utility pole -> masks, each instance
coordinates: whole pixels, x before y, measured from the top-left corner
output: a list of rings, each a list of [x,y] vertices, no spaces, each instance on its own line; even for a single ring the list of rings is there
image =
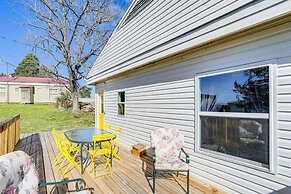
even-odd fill
[[[6,72],[7,86],[7,102],[9,105],[9,77],[8,72],[9,74],[8,69],[8,62],[6,62]]]
[[[9,73],[8,69],[9,63],[3,60],[1,56],[0,58],[0,62],[5,65],[6,62],[6,76],[7,86],[6,91],[7,99],[7,103],[9,103],[9,83],[8,76],[9,78]]]

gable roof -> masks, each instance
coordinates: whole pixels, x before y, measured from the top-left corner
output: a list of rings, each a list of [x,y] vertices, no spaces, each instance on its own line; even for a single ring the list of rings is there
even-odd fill
[[[26,83],[37,83],[54,84],[68,84],[68,81],[64,80],[65,79],[55,78],[49,78],[31,77],[12,77],[2,76],[4,77],[0,77],[0,82],[9,82]]]
[[[140,12],[149,4],[154,0],[138,0],[133,4],[131,5],[133,6],[128,9],[128,12],[129,13],[125,14],[126,18],[125,16],[121,22],[121,26],[122,26],[132,18]]]
[[[126,22],[124,22],[134,6],[140,0],[136,0],[131,5],[112,34],[110,38],[92,67],[87,77],[87,83],[91,84],[106,80],[111,77],[127,71],[182,52],[189,49],[197,47],[202,44],[205,44],[219,38],[254,26],[291,12],[291,1],[277,0],[279,1],[267,0],[260,1],[248,0],[239,1],[235,0],[221,1],[202,1],[196,0],[174,1],[156,0],[152,1],[139,12]]]

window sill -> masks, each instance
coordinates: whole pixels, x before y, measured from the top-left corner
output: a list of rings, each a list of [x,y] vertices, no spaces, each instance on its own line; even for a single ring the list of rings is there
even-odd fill
[[[217,161],[217,159],[221,161],[226,162],[233,164],[242,166],[246,167],[250,169],[259,171],[273,175],[275,175],[275,172],[270,171],[270,166],[264,166],[261,163],[238,157],[225,154],[209,150],[201,148],[195,153],[197,153],[203,158],[207,160],[209,160],[209,156],[210,157],[215,160],[216,159]]]

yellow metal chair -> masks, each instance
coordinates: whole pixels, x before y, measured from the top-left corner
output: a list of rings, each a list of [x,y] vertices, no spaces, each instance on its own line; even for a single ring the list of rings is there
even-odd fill
[[[67,161],[69,161],[69,163],[65,169],[66,170],[62,171],[62,176],[64,176],[68,171],[71,165],[74,166],[81,171],[81,168],[75,160],[77,155],[78,155],[80,150],[79,147],[73,146],[69,146],[71,147],[68,147],[62,150],[62,153]],[[61,170],[65,160],[64,160],[58,169],[59,170]],[[68,145],[63,144],[65,148]]]
[[[63,160],[59,166],[58,171],[61,170],[65,162],[68,161],[69,163],[65,169],[62,173],[62,176],[64,176],[67,172],[68,171],[70,166],[72,165],[76,167],[81,170],[79,165],[76,163],[75,159],[78,154],[80,150],[80,148],[76,146],[74,146],[68,141],[63,133],[59,134],[57,134],[55,129],[53,129],[53,136],[57,147],[59,151],[59,153],[56,157],[53,163],[54,166],[57,166],[62,158],[63,158]]]
[[[106,148],[110,148],[111,145],[112,147],[112,156],[118,159],[119,160],[121,160],[120,156],[118,154],[120,145],[120,141],[122,133],[122,129],[120,127],[116,126],[114,128],[114,135],[116,135],[116,137],[115,141],[112,142],[112,144],[107,143],[109,142],[104,142],[102,143],[102,147]]]
[[[108,174],[112,175],[112,172],[110,164],[111,151],[111,147],[104,147],[100,146],[100,142],[104,141],[106,139],[111,139],[109,144],[111,145],[112,140],[114,136],[113,134],[109,134],[105,136],[93,136],[93,150],[88,150],[89,154],[90,154],[91,166],[91,173],[93,170],[94,175],[94,179],[95,181],[97,177],[102,176]],[[105,172],[102,173],[97,175],[97,171],[102,171],[100,170],[105,170]],[[95,166],[100,164],[105,166],[98,168]],[[108,169],[106,172],[107,167]]]
[[[73,149],[78,149],[73,146],[74,147],[70,147],[72,146],[70,142],[66,139],[64,134],[62,133],[60,133],[58,134],[55,129],[52,129],[53,136],[57,149],[58,147],[59,153],[56,157],[53,162],[54,166],[58,165],[58,164],[62,157],[65,161],[66,159],[64,157],[62,150],[64,149],[68,149],[72,150]]]
[[[63,156],[61,151],[60,150],[61,145],[60,144],[60,140],[61,136],[58,134],[57,134],[55,129],[52,129],[53,136],[57,149],[58,147],[59,152],[55,159],[54,158],[53,165],[56,166],[59,162],[59,161]]]
[[[103,130],[106,130],[111,128],[111,125],[109,124],[104,124]]]
[[[121,160],[120,156],[118,154],[120,145],[120,141],[122,133],[122,129],[120,127],[116,126],[114,128],[114,132],[117,137],[118,138],[114,141],[112,146],[113,146],[112,154],[114,158],[115,157],[119,160]]]
[[[101,142],[102,147],[108,147],[112,145],[108,142]],[[111,128],[111,125],[109,124],[104,124],[104,126],[102,130],[107,130]]]

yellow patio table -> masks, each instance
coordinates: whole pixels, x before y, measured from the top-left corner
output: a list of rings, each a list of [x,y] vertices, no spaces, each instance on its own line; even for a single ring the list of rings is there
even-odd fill
[[[111,142],[110,141],[116,138],[116,135],[107,131],[96,128],[79,128],[81,129],[76,129],[67,131],[65,132],[65,136],[66,136],[68,140],[79,145],[80,145],[80,158],[81,170],[81,174],[85,173],[84,172],[84,165],[88,160],[88,153],[85,159],[83,156],[83,146],[86,145],[87,145],[88,149],[93,143],[93,141],[92,137],[95,136],[100,136],[100,142],[97,143],[99,143],[107,141]],[[111,149],[111,153],[110,164],[112,167],[112,146]]]

